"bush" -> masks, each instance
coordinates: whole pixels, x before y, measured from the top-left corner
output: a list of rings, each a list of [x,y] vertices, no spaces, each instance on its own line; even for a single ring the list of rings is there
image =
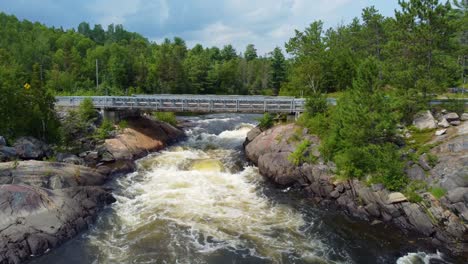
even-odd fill
[[[451,99],[449,99],[449,100],[445,102],[440,106],[450,112],[455,112],[459,114],[460,114],[464,113],[465,109],[465,104],[463,100]]]
[[[293,152],[288,156],[288,160],[296,166],[298,166],[305,162],[307,158],[307,153],[306,153],[311,144],[312,143],[308,140],[303,140],[296,148],[294,152]]]
[[[274,124],[274,119],[272,115],[268,113],[265,113],[262,117],[257,119],[258,122],[259,120],[259,125],[260,129],[265,130],[271,128]]]
[[[126,129],[127,127],[128,129],[128,122],[125,120],[123,120],[119,122],[118,125],[120,131],[122,131]]]
[[[78,110],[79,115],[81,119],[85,121],[89,121],[97,117],[98,115],[97,111],[95,110],[94,105],[91,98],[85,98],[80,104]]]
[[[312,117],[318,114],[322,114],[326,112],[328,108],[328,104],[326,96],[323,94],[316,94],[306,99],[305,109],[307,114],[308,114]]]
[[[173,126],[176,126],[177,124],[177,120],[175,114],[171,112],[154,112],[153,115],[154,118],[159,121],[167,123]]]
[[[106,119],[105,119],[99,128],[97,129],[95,137],[99,139],[105,139],[109,137],[111,133],[111,132],[115,130],[115,128],[113,124],[110,120]]]
[[[79,113],[75,110],[71,110],[66,117],[62,123],[61,130],[63,144],[68,147],[76,147],[77,144],[74,144],[77,139],[82,137],[87,134],[87,126],[86,122],[82,120]]]

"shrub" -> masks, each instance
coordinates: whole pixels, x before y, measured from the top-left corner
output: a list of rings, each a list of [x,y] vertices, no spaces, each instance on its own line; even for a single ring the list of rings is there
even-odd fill
[[[115,129],[113,124],[110,120],[106,119],[105,119],[99,128],[97,129],[96,134],[96,138],[101,139],[105,139],[109,137],[111,133]]]
[[[312,143],[308,140],[303,140],[296,148],[294,152],[293,152],[288,156],[288,160],[296,166],[298,166],[305,162],[307,158],[306,152],[311,144]]]
[[[417,203],[422,202],[423,199],[422,198],[418,193],[420,191],[424,191],[427,189],[427,185],[426,183],[422,181],[416,180],[417,181],[413,181],[409,182],[403,192],[410,202]]]
[[[176,126],[177,124],[177,120],[175,114],[171,112],[154,112],[153,115],[154,118],[159,121],[167,123],[173,126]]]
[[[430,166],[433,167],[437,165],[438,161],[438,157],[436,155],[429,153],[427,153],[427,160]]]
[[[79,115],[81,119],[85,121],[89,121],[97,117],[98,114],[94,107],[94,105],[91,98],[85,98],[80,104],[78,110]]]
[[[306,99],[305,107],[306,113],[313,117],[314,116],[318,114],[322,114],[326,112],[328,108],[328,104],[326,96],[323,94],[317,94],[311,96]]]
[[[430,190],[431,194],[437,199],[439,199],[444,196],[447,192],[448,191],[443,188],[439,187],[432,187]]]
[[[465,110],[465,104],[463,100],[451,99],[449,99],[440,106],[450,112],[455,112],[459,114],[462,114]]]
[[[265,130],[271,128],[274,124],[274,119],[272,115],[268,113],[265,113],[262,117],[257,119],[258,122],[259,120],[259,125],[260,129]]]
[[[119,122],[118,125],[120,131],[122,131],[126,129],[127,127],[128,129],[128,122],[125,120],[123,120]]]

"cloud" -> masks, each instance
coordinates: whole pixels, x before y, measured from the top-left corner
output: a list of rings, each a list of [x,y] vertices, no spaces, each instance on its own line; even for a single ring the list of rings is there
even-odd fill
[[[76,27],[81,21],[86,21],[92,24],[99,23],[105,27],[109,24],[123,24],[127,30],[137,32],[152,40],[159,40],[178,36],[184,38],[190,46],[199,43],[206,46],[233,44],[238,51],[243,51],[246,45],[251,43],[255,44],[260,54],[264,54],[270,51],[276,46],[282,47],[294,33],[294,29],[302,30],[315,20],[323,20],[326,27],[336,26],[340,23],[348,23],[354,17],[359,16],[363,7],[373,5],[382,10],[384,15],[391,15],[398,4],[395,1],[353,0],[196,0],[66,0],[0,0],[0,10],[17,16],[22,19],[27,19],[44,23],[50,26],[69,28]]]

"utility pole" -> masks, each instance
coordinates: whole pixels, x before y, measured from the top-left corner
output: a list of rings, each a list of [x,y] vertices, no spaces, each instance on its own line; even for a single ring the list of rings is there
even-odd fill
[[[98,70],[99,72],[98,65],[98,59],[96,59],[96,87],[98,91],[99,87],[99,75]]]

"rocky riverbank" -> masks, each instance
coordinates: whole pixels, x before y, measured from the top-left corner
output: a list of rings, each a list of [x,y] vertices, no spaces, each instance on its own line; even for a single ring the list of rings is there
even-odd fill
[[[429,165],[426,156],[419,157],[419,161],[408,164],[406,170],[409,178],[425,181],[430,186],[444,187],[447,192],[444,196],[438,199],[429,192],[423,192],[419,194],[422,198],[421,202],[410,202],[404,194],[387,190],[380,184],[369,185],[357,180],[339,180],[334,174],[336,169],[334,164],[330,162],[324,162],[318,150],[320,138],[307,134],[307,130],[294,124],[280,125],[274,127],[263,132],[257,128],[253,129],[248,135],[244,145],[247,158],[257,165],[261,174],[282,186],[295,186],[304,190],[314,203],[329,207],[334,207],[356,217],[367,221],[371,224],[392,224],[405,231],[415,231],[425,236],[429,242],[433,243],[436,247],[466,259],[468,255],[468,182],[467,178],[468,158],[468,123],[461,118],[456,120],[452,119],[447,127],[446,119],[439,121],[441,127],[446,130],[441,136],[437,131],[430,143],[436,143],[429,153],[438,157],[438,163],[434,166]],[[294,165],[288,158],[302,139],[307,139],[311,144],[307,151],[314,156],[315,162],[304,163],[298,166]],[[439,123],[431,116],[430,125],[435,129]]]
[[[0,263],[21,263],[34,256],[41,255],[68,240],[91,225],[97,213],[102,207],[115,201],[110,190],[102,186],[108,180],[117,174],[130,172],[135,169],[134,160],[161,149],[183,136],[183,132],[173,126],[144,117],[135,117],[127,120],[128,126],[118,132],[112,137],[96,144],[82,144],[93,148],[76,153],[54,152],[51,147],[37,139],[29,137],[19,138],[12,146],[8,146],[6,141],[0,136],[0,170]],[[52,162],[44,159],[57,160]]]

